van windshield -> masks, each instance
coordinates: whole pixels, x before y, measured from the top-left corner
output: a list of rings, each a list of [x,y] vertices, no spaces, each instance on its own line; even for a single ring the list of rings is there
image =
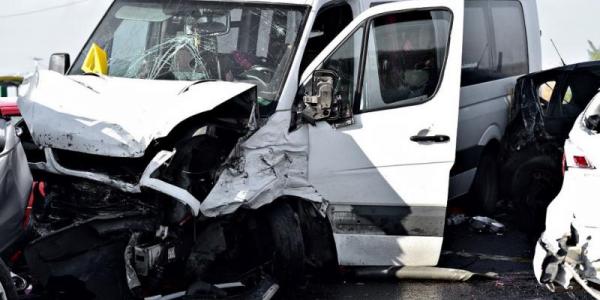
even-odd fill
[[[275,100],[285,79],[295,51],[308,9],[303,6],[295,6],[231,2],[177,1],[141,1],[116,0],[71,68],[70,74],[85,74],[84,62],[91,49],[99,47],[106,55],[107,69],[106,73],[110,76],[145,79],[178,80],[218,80],[246,82],[257,84],[259,100],[270,101]]]

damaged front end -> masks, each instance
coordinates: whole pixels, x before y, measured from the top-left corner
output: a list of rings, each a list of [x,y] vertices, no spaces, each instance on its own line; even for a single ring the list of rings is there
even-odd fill
[[[170,105],[159,110],[136,107],[127,112],[134,119],[146,109],[148,119],[139,125],[125,118],[119,123],[112,114],[99,112],[75,103],[82,94],[98,100],[114,96],[113,86],[124,80],[136,85],[138,80],[93,77],[69,78],[42,72],[26,80],[19,104],[23,117],[20,125],[30,164],[36,179],[45,182],[44,194],[33,205],[31,230],[36,238],[26,246],[24,253],[31,275],[44,293],[51,297],[65,296],[80,299],[122,299],[181,293],[185,295],[226,295],[222,288],[258,287],[267,290],[277,288],[271,276],[275,265],[296,261],[283,278],[298,276],[304,267],[304,248],[301,230],[295,235],[278,236],[271,230],[281,216],[287,215],[295,231],[300,228],[296,215],[303,205],[284,213],[274,213],[267,205],[281,197],[300,197],[319,203],[321,198],[307,181],[308,148],[306,127],[289,133],[290,113],[273,113],[268,122],[259,114],[255,87],[245,84],[210,81],[180,83]],[[294,255],[283,262],[272,256],[277,249],[295,243]],[[141,92],[151,104],[162,103],[146,93]],[[212,104],[190,105],[191,101],[201,102],[205,99]],[[73,89],[55,90],[63,84]],[[320,207],[308,205],[310,212]],[[316,219],[324,219],[323,215],[315,214]]]
[[[51,72],[39,72],[24,81],[24,94],[19,100],[19,105],[31,142],[40,150],[29,155],[32,169],[99,182],[124,193],[141,194],[143,189],[158,191],[179,201],[191,209],[194,215],[198,215],[200,200],[206,196],[216,178],[218,170],[241,138],[250,134],[258,125],[258,107],[256,103],[256,89],[248,84],[210,81],[202,82],[165,82],[144,86],[140,80],[132,79],[85,77],[71,79]]]

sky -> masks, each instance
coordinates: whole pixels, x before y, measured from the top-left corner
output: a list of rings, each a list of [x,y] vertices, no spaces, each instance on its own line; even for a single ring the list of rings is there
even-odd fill
[[[61,52],[70,53],[73,61],[102,16],[112,0],[0,0],[0,74],[24,74],[34,70],[34,58],[40,58],[40,67],[46,67],[50,53]],[[592,40],[600,49],[600,31],[597,20],[600,9],[600,0],[537,0],[541,31],[542,53],[542,64],[545,69],[561,65],[560,60],[549,39],[553,39],[567,64],[588,60],[588,40]]]
[[[34,70],[35,66],[34,58],[39,58],[40,67],[47,68],[49,58],[52,53],[65,52],[70,54],[73,61],[93,31],[97,23],[101,19],[112,0],[0,0],[0,75],[15,74],[23,75]]]
[[[542,51],[542,64],[545,69],[561,65],[560,60],[550,41],[551,39],[555,42],[558,49],[567,64],[575,63],[590,60],[587,51],[590,47],[587,41],[589,40],[593,41],[596,47],[600,48],[600,27],[598,22],[600,9],[600,0],[537,0],[539,20],[540,19]]]

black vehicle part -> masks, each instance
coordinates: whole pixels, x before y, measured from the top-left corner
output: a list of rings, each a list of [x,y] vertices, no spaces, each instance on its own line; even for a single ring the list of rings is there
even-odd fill
[[[517,151],[522,148],[538,143],[543,143],[548,139],[556,139],[559,145],[563,144],[577,117],[597,92],[600,85],[600,62],[590,62],[571,65],[526,75],[518,79],[515,88],[514,98],[511,110],[511,118],[507,126],[503,140],[504,146],[511,151]],[[542,86],[547,86],[551,91],[550,99],[543,99],[539,93]],[[554,82],[552,86],[547,83]]]
[[[556,159],[548,156],[537,156],[523,162],[515,171],[512,183],[513,199],[515,200],[521,228],[533,237],[537,237],[543,231],[545,222],[546,209],[549,204],[556,196],[560,191],[563,179],[560,164],[557,163]]]
[[[10,271],[0,258],[0,299],[14,300],[18,299],[16,290],[13,281],[11,277]]]
[[[333,231],[330,223],[326,216],[321,214],[318,207],[322,205],[321,203],[317,204],[300,199],[286,199],[282,201],[289,201],[299,218],[302,232],[305,254],[305,261],[307,273],[316,275],[317,277],[329,280],[333,279],[337,273],[337,254],[333,237]]]
[[[172,130],[167,137],[157,140],[157,144],[171,149],[175,148],[175,153],[168,166],[160,170],[160,178],[167,182],[187,190],[198,199],[204,199],[212,189],[225,162],[241,139],[258,128],[259,110],[256,101],[256,87],[245,92],[218,106],[209,112],[198,115],[183,121]],[[180,204],[175,203],[173,209],[172,219],[181,219],[188,210]]]
[[[212,299],[225,298],[227,295],[227,293],[211,284],[201,280],[197,280],[190,285],[186,291],[184,299]]]
[[[216,222],[208,224],[198,235],[197,238],[198,242],[193,247],[186,263],[185,269],[186,277],[192,278],[192,280],[203,279],[207,276],[208,271],[212,266],[220,255],[227,250],[227,243],[225,235],[225,230],[221,222]]]
[[[46,182],[45,186],[46,196],[36,200],[33,206],[32,216],[34,228],[38,233],[42,234],[63,228],[77,222],[85,221],[96,217],[111,216],[155,214],[161,211],[158,207],[158,203],[150,201],[142,195],[129,194],[103,184],[84,179],[75,178],[56,175],[45,175]]]
[[[136,297],[141,298],[146,295],[163,294],[176,291],[187,288],[188,285],[184,282],[184,275],[182,271],[185,267],[185,262],[189,254],[189,250],[191,246],[191,233],[185,231],[180,227],[166,227],[162,226],[155,232],[136,232],[131,235],[124,252],[124,257],[127,283],[130,290]]]
[[[207,125],[199,125],[199,127],[191,130],[178,140],[175,145],[176,153],[166,169],[161,174],[165,181],[186,189],[198,199],[204,199],[211,190],[218,176],[218,171],[229,155],[236,144],[241,135],[233,129],[213,124]]]
[[[274,249],[273,258],[273,274],[277,280],[284,286],[289,286],[293,283],[297,285],[298,281],[304,276],[305,270],[305,248],[300,221],[298,215],[289,204],[281,202],[282,203],[276,203],[268,210],[267,215]]]
[[[36,278],[45,289],[49,298],[54,299],[127,299],[131,297],[125,276],[126,272],[123,254],[129,239],[130,231],[155,232],[157,220],[152,217],[119,215],[111,217],[98,217],[60,229],[39,238],[25,248],[25,256],[32,275]]]
[[[476,174],[469,193],[471,200],[480,211],[487,215],[492,215],[496,211],[499,194],[499,179],[498,160],[496,151],[489,150],[484,152],[480,159]]]
[[[587,128],[596,132],[600,132],[600,115],[594,115],[590,116],[585,120],[585,124]]]

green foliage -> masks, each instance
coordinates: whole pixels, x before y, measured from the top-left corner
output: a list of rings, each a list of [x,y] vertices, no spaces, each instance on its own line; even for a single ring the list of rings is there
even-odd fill
[[[595,60],[593,61],[600,60],[600,49],[594,45],[592,41],[588,40],[588,44],[590,45],[590,50],[589,48],[588,53],[590,60]]]

